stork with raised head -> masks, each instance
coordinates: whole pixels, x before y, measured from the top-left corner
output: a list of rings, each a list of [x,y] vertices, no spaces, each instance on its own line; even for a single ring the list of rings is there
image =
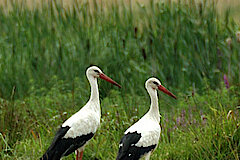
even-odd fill
[[[123,137],[121,139],[119,146],[119,151],[116,159],[119,160],[138,160],[145,157],[145,160],[149,160],[152,152],[156,149],[157,146],[159,141],[161,129],[160,124],[159,126],[160,121],[160,117],[158,105],[158,101],[157,90],[159,90],[167,94],[176,99],[176,96],[169,91],[164,87],[163,87],[158,79],[154,78],[150,78],[146,81],[145,86],[150,96],[151,100],[151,105],[149,111],[137,122],[126,130]]]
[[[40,160],[60,160],[60,157],[67,156],[76,150],[76,160],[82,160],[83,152],[84,148],[87,143],[94,135],[96,131],[100,124],[101,111],[100,106],[98,86],[97,82],[97,78],[103,79],[121,88],[121,86],[103,73],[98,67],[92,66],[87,69],[86,75],[90,83],[91,89],[91,95],[89,100],[85,106],[81,108],[78,112],[73,115],[62,124],[60,128],[57,132],[50,146]]]

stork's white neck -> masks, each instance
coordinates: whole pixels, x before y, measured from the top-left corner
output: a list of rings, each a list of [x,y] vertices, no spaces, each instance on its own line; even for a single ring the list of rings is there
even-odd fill
[[[89,101],[90,102],[94,102],[99,104],[99,93],[98,89],[97,78],[94,77],[90,75],[87,75],[87,77],[89,81],[91,88],[91,95]]]
[[[156,89],[151,88],[153,87],[147,86],[146,88],[150,96],[151,102],[150,108],[147,114],[149,116],[154,119],[159,123],[160,121],[160,117],[158,103],[158,98]]]

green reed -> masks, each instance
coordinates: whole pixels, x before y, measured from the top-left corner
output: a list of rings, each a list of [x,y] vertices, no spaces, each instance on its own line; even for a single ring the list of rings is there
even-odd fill
[[[36,9],[28,9],[22,5],[13,3],[11,10],[7,11],[2,7],[0,13],[0,96],[10,99],[14,87],[16,97],[23,97],[29,94],[30,81],[33,81],[39,87],[51,87],[50,80],[54,75],[69,83],[69,89],[74,89],[73,79],[80,76],[80,81],[85,83],[85,70],[90,65],[98,65],[105,72],[123,85],[123,92],[142,93],[144,89],[137,86],[142,85],[149,76],[157,76],[168,87],[183,91],[190,86],[195,85],[200,91],[204,84],[204,77],[209,80],[212,88],[217,88],[225,73],[229,76],[231,84],[239,83],[239,45],[234,38],[237,25],[226,16],[226,21],[220,20],[213,5],[209,6],[204,3],[199,3],[189,0],[189,4],[173,3],[168,2],[164,3],[151,1],[148,5],[134,5],[121,3],[109,5],[103,5],[96,3],[76,3],[71,6],[63,7],[56,1],[51,1]],[[233,37],[233,45],[231,49],[224,43],[227,37]],[[112,88],[109,84],[102,83],[101,87],[104,94]]]

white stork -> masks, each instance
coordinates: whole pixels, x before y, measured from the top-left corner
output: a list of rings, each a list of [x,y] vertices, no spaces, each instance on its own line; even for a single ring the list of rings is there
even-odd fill
[[[157,89],[171,96],[176,99],[176,96],[172,94],[172,93],[162,86],[159,80],[155,78],[150,78],[146,81],[145,86],[150,96],[151,100],[151,105],[149,111],[137,122],[126,130],[123,137],[121,139],[119,146],[119,151],[116,159],[119,160],[138,160],[141,158],[145,157],[145,160],[149,160],[152,152],[156,149],[157,146],[159,141],[161,129],[160,124],[159,126],[160,120],[160,116],[159,112],[158,103]]]
[[[98,86],[97,82],[97,78],[103,79],[121,88],[121,86],[103,73],[98,67],[92,66],[87,69],[86,74],[91,86],[91,95],[89,100],[85,106],[73,115],[62,124],[60,128],[57,132],[54,138],[52,143],[40,160],[60,160],[60,157],[67,156],[76,150],[76,160],[82,160],[83,152],[84,148],[87,143],[94,135],[96,131],[100,124],[101,111],[100,106]]]

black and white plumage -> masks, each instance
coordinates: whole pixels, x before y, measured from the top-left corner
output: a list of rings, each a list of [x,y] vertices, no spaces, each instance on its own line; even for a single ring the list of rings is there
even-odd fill
[[[97,82],[97,78],[101,78],[119,87],[120,88],[121,86],[110,78],[105,75],[97,66],[93,66],[88,68],[86,72],[87,77],[90,83],[91,89],[91,95],[89,100],[83,108],[73,115],[62,124],[60,128],[57,132],[52,143],[44,155],[39,159],[44,160],[58,160],[62,157],[70,154],[76,150],[77,155],[76,159],[82,159],[83,151],[85,146],[88,142],[94,135],[98,128],[100,124],[101,113],[98,88]]]
[[[157,89],[158,89],[171,96],[176,99],[176,96],[172,94],[172,93],[162,86],[159,80],[155,78],[150,78],[146,81],[145,86],[150,96],[151,100],[151,105],[149,111],[137,122],[125,131],[124,135],[121,140],[119,146],[119,151],[116,159],[119,160],[138,160],[141,158],[145,157],[145,160],[149,160],[152,152],[156,149],[157,146],[159,141],[161,129],[160,124],[159,126],[160,121],[160,117],[158,105]]]

